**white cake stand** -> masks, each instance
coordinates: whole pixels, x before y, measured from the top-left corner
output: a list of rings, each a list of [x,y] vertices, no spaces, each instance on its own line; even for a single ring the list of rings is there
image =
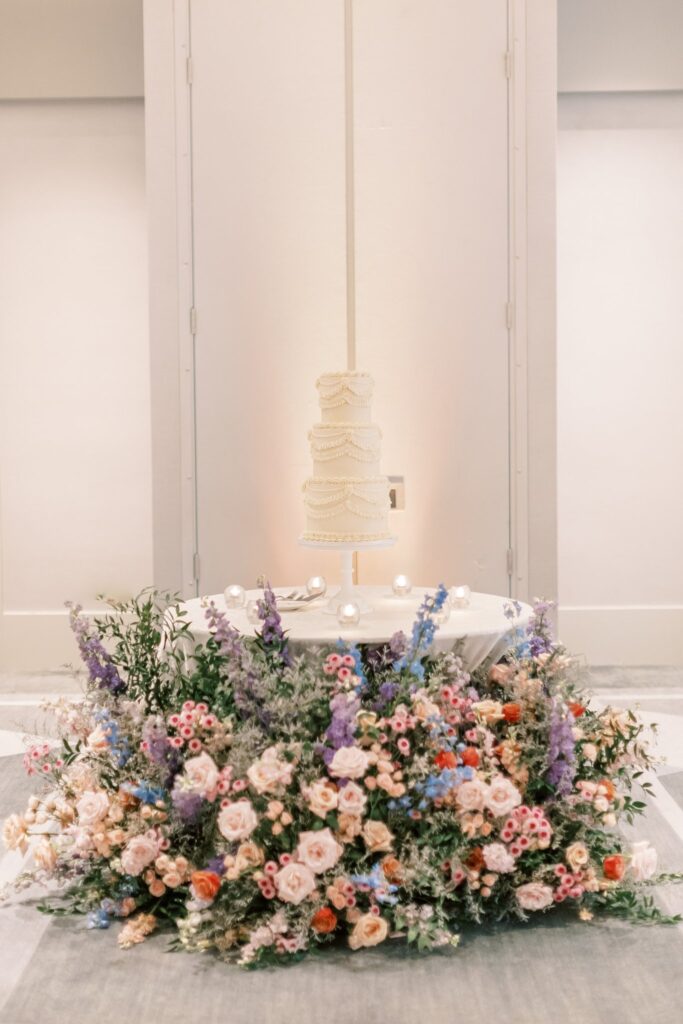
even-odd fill
[[[355,603],[362,614],[372,611],[372,607],[363,597],[362,589],[353,583],[353,552],[363,550],[373,550],[391,547],[396,543],[397,537],[391,537],[383,540],[372,541],[340,542],[310,541],[300,537],[299,544],[304,547],[339,551],[341,555],[340,566],[341,585],[338,591],[330,597],[326,610],[326,614],[336,614],[340,604]]]

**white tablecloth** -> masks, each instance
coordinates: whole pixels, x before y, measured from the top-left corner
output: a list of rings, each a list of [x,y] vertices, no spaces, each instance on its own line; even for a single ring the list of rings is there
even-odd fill
[[[408,597],[400,598],[393,595],[387,586],[362,587],[362,594],[374,609],[363,616],[358,626],[340,627],[335,616],[325,613],[327,597],[320,599],[295,612],[282,612],[282,623],[295,650],[308,646],[333,644],[341,637],[354,643],[369,644],[387,642],[399,629],[410,636],[418,607],[427,593],[433,593],[435,588],[414,588]],[[512,627],[526,625],[533,611],[530,606],[522,603],[520,615],[511,623],[503,612],[509,598],[481,593],[472,593],[469,608],[452,610],[448,621],[439,626],[435,639],[435,648],[440,651],[450,650],[458,640],[464,639],[462,657],[471,671],[489,656],[499,657],[507,648]],[[205,642],[209,635],[205,614],[206,602],[213,601],[220,610],[225,611],[231,624],[243,634],[253,635],[260,627],[249,622],[244,608],[227,609],[223,595],[188,600],[184,606],[196,642]],[[275,593],[285,594],[306,589],[300,586],[275,588]],[[247,601],[262,597],[262,590],[247,591]]]

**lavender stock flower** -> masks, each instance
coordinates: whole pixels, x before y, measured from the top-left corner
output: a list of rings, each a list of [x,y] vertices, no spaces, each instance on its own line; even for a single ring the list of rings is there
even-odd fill
[[[277,600],[269,581],[264,581],[264,597],[258,601],[258,611],[263,624],[261,632],[261,636],[265,647],[279,658],[284,665],[288,666],[292,663],[288,648],[286,636],[281,623],[281,617],[277,609]]]
[[[558,702],[554,701],[551,709],[546,779],[549,784],[553,786],[558,795],[564,795],[571,790],[574,777],[576,760],[575,753],[575,742],[573,734],[573,716],[567,713]]]

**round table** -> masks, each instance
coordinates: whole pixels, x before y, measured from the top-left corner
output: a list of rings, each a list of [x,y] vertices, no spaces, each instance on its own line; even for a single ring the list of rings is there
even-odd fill
[[[325,613],[327,596],[320,598],[295,611],[281,611],[282,624],[295,651],[304,647],[332,645],[340,638],[359,644],[374,644],[386,642],[399,630],[410,636],[417,611],[425,595],[434,592],[435,588],[414,587],[407,597],[396,597],[388,586],[368,586],[361,589],[374,610],[362,616],[359,625],[341,627],[333,616]],[[449,619],[437,629],[434,646],[439,651],[451,650],[457,641],[463,641],[461,653],[468,670],[472,670],[488,657],[500,658],[508,646],[511,629],[526,625],[532,613],[530,605],[522,604],[519,616],[512,623],[503,612],[510,598],[474,592],[467,608],[452,608]],[[210,636],[204,612],[208,601],[213,601],[218,609],[225,612],[231,624],[243,634],[252,636],[260,627],[249,622],[245,608],[227,608],[223,595],[188,600],[184,606],[195,642],[205,642]],[[289,594],[292,590],[305,591],[305,587],[275,587],[275,594]],[[262,597],[262,590],[247,591],[247,601]]]

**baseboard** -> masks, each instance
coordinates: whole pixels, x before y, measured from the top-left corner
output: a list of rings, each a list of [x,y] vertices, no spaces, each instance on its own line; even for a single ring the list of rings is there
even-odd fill
[[[572,653],[584,655],[590,665],[639,665],[662,666],[683,665],[683,606],[560,606],[558,635],[562,642]]]

